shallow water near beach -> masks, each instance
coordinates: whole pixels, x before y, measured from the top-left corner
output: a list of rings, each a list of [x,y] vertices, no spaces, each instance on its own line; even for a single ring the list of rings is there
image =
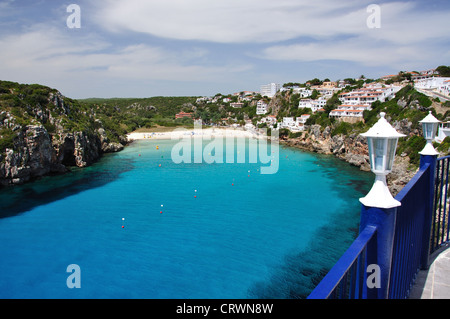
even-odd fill
[[[171,158],[171,151],[177,140],[142,140],[134,143],[121,152],[104,156],[99,162],[89,168],[77,169],[63,176],[46,177],[31,184],[0,190],[0,298],[304,298],[328,268],[332,266],[356,236],[359,222],[360,203],[357,199],[368,193],[374,177],[333,157],[307,153],[280,145],[278,170],[276,174],[261,174],[262,163],[174,163]],[[67,285],[67,267],[72,264],[80,266],[80,288],[69,289]]]

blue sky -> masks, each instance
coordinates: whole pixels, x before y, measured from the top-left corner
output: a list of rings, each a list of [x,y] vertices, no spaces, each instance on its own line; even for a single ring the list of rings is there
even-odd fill
[[[112,0],[97,1],[71,0],[67,2],[59,0],[0,0],[0,79],[25,83],[40,83],[57,89],[70,98],[105,97],[123,97],[178,96],[182,95],[205,96],[221,93],[225,94],[248,90],[258,91],[262,84],[270,83],[303,82],[315,78],[335,80],[363,75],[373,78],[408,70],[425,70],[441,65],[450,65],[450,0],[428,1],[323,0],[319,1],[287,0]],[[72,14],[66,10],[72,2],[80,7],[81,28],[67,27],[67,18]],[[369,28],[367,22],[373,12],[366,9],[372,4],[379,5],[379,28]]]

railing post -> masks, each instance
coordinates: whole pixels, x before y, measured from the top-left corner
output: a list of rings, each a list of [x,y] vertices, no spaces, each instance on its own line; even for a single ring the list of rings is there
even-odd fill
[[[430,245],[432,221],[433,217],[434,201],[436,170],[437,155],[421,155],[420,162],[420,168],[423,168],[425,165],[430,164],[430,175],[428,193],[427,191],[425,199],[427,202],[427,208],[424,214],[422,245],[421,258],[421,269],[425,270],[429,268],[429,263]]]
[[[388,297],[391,270],[396,219],[397,211],[397,207],[391,208],[384,208],[368,207],[362,204],[360,227],[360,231],[369,225],[377,227],[376,243],[376,247],[370,246],[367,252],[367,261],[368,265],[374,263],[379,266],[380,274],[380,279],[379,286],[375,288],[367,288],[367,299],[387,299]]]

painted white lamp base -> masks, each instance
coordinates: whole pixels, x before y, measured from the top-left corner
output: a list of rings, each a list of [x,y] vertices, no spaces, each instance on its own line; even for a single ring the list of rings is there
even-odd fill
[[[367,207],[371,207],[384,208],[386,209],[401,206],[401,203],[393,198],[388,188],[386,181],[386,175],[376,175],[376,178],[371,190],[365,197],[359,199],[361,203]]]
[[[419,154],[424,155],[429,155],[433,156],[435,155],[439,155],[439,154],[434,148],[431,141],[427,141],[427,142],[424,148]]]

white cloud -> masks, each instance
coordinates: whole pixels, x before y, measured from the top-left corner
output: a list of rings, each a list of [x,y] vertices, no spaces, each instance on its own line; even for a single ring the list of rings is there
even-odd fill
[[[450,58],[449,52],[445,45],[450,39],[448,32],[448,20],[449,12],[443,9],[438,12],[431,12],[425,15],[419,11],[414,3],[393,2],[381,5],[381,29],[371,29],[367,27],[356,29],[346,28],[350,32],[336,35],[335,37],[323,37],[319,39],[308,41],[299,41],[293,44],[285,45],[272,45],[262,50],[258,57],[271,60],[300,61],[338,60],[355,62],[363,66],[376,67],[390,67],[396,69],[403,69],[414,68],[420,65],[429,65],[433,66],[440,61]],[[353,16],[355,20],[359,17],[359,13],[349,13],[348,20]],[[333,19],[329,22],[333,25]]]
[[[103,87],[112,81],[134,83],[149,81],[163,81],[192,82],[199,81],[220,82],[222,78],[232,78],[252,67],[246,64],[227,65],[219,63],[204,65],[200,63],[202,59],[208,56],[209,52],[204,49],[196,47],[173,50],[141,43],[122,46],[115,46],[93,35],[71,37],[65,30],[36,26],[28,32],[10,35],[0,38],[0,74],[2,79],[30,83],[41,83],[61,89],[69,88],[70,93],[76,88],[80,92],[84,86],[91,92],[93,86]],[[110,94],[114,94],[114,88],[110,87]]]
[[[167,0],[163,1],[155,0],[111,0],[98,7],[97,20],[102,26],[111,30],[119,31],[126,30],[151,34],[159,37],[184,40],[200,40],[224,43],[244,43],[249,42],[262,43],[294,39],[301,36],[331,36],[341,33],[354,32],[365,27],[366,7],[370,2],[368,0],[360,1],[353,0],[341,1],[328,0],[320,1],[279,0],[275,1],[261,0]]]
[[[448,52],[441,52],[442,41],[448,42],[448,8],[432,9],[424,15],[417,2],[396,1],[380,3],[381,13],[381,29],[372,29],[367,26],[367,20],[371,14],[366,8],[374,2],[370,0],[326,0],[322,1],[286,0],[273,1],[267,0],[164,0],[110,0],[106,4],[98,8],[98,22],[110,31],[147,33],[158,37],[182,40],[197,40],[221,43],[260,43],[270,45],[260,53],[253,52],[248,55],[274,60],[315,61],[327,59],[353,61],[366,66],[383,66],[408,65],[444,54],[448,57]],[[427,52],[426,47],[436,52]]]
[[[368,29],[366,22],[369,15],[365,8],[374,0],[324,0],[320,1],[288,0],[111,0],[92,2],[80,1],[82,16],[82,29],[69,31],[65,24],[67,13],[63,4],[55,7],[30,6],[24,11],[8,2],[0,1],[0,9],[8,7],[9,13],[0,34],[0,77],[6,80],[41,83],[65,90],[76,96],[86,95],[108,96],[127,86],[121,94],[132,96],[138,87],[144,88],[153,80],[155,90],[166,90],[173,83],[178,83],[179,89],[198,88],[197,92],[207,86],[212,90],[222,91],[222,85],[233,90],[236,86],[259,85],[274,78],[295,77],[295,72],[306,72],[306,68],[313,70],[316,61],[331,60],[335,71],[341,68],[339,61],[351,61],[365,73],[364,69],[372,68],[402,70],[436,66],[450,59],[448,27],[449,6],[434,8],[428,5],[426,15],[418,7],[418,2],[381,0],[381,29]],[[32,15],[36,8],[44,12],[48,9],[50,16]],[[97,87],[102,91],[94,94]]]

